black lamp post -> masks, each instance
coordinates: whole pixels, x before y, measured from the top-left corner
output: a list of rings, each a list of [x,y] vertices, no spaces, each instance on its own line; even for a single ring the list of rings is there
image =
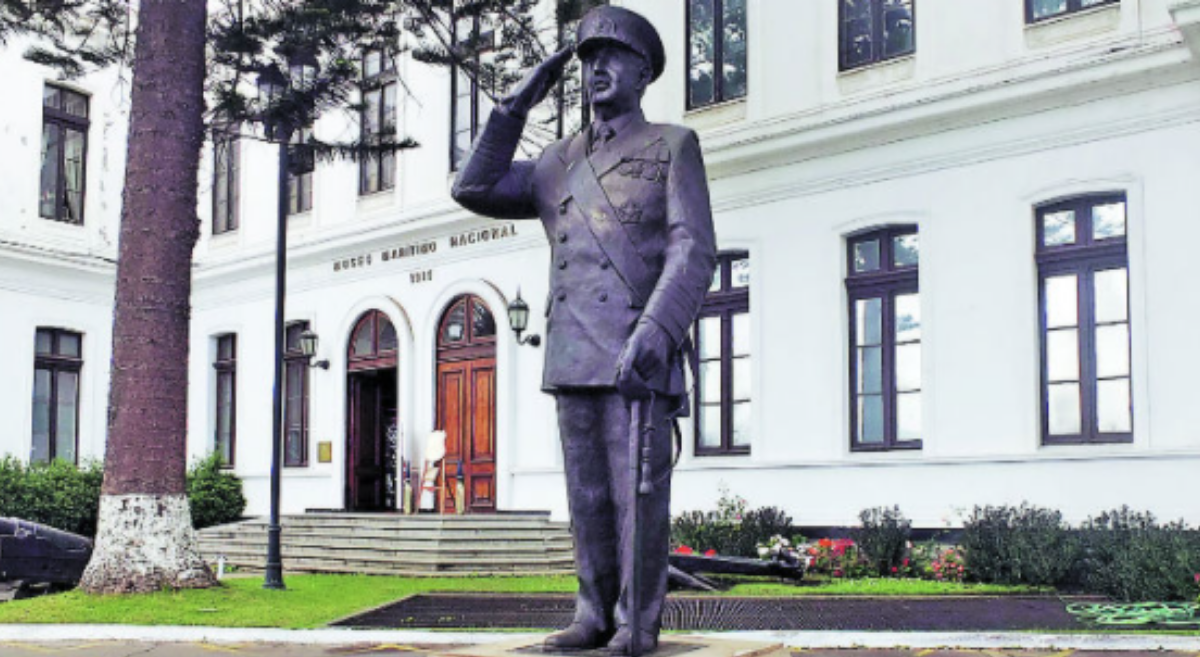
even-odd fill
[[[289,143],[296,128],[295,119],[287,116],[279,105],[293,83],[274,64],[259,73],[257,83],[260,99],[264,104],[263,121],[267,139],[279,145],[277,183],[278,190],[277,223],[274,374],[270,513],[268,529],[268,542],[263,587],[267,589],[285,589],[282,570],[280,513],[282,449],[283,445],[283,396],[284,374],[287,222],[288,201]],[[315,77],[317,69],[315,56],[309,51],[302,53],[294,50],[289,58],[289,72],[301,89]]]
[[[507,310],[510,326],[516,335],[518,344],[523,345],[527,344],[537,348],[540,344],[541,340],[539,335],[535,334],[527,335],[524,339],[520,336],[528,328],[529,310],[529,306],[521,297],[519,287],[516,297],[508,306]]]
[[[319,360],[313,361],[318,352],[319,340],[319,336],[314,332],[310,330],[304,330],[299,337],[299,344],[301,352],[310,363],[310,367],[319,368],[324,370],[328,370],[330,366],[329,360]]]

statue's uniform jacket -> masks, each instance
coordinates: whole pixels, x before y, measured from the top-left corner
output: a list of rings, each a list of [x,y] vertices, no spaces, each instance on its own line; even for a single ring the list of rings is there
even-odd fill
[[[548,390],[615,387],[617,358],[641,317],[658,324],[677,346],[682,344],[713,277],[715,250],[710,204],[700,147],[695,132],[683,127],[647,123],[639,111],[613,121],[617,133],[607,144],[588,155],[588,129],[548,146],[537,160],[512,162],[525,122],[496,109],[455,181],[453,196],[463,206],[482,215],[510,219],[541,218],[551,248],[550,293],[546,303],[547,338],[543,389]],[[610,259],[588,225],[584,213],[614,214],[656,282],[644,300],[622,279],[626,274]],[[608,201],[589,208],[574,198],[566,181],[575,167],[592,167]],[[684,392],[683,356],[675,350],[667,371],[648,383],[658,392],[677,396]]]

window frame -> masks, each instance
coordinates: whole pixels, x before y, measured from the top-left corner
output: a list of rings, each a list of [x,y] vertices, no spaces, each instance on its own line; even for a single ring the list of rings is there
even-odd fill
[[[469,97],[470,109],[470,143],[474,142],[482,128],[482,118],[480,114],[482,89],[476,75],[465,74],[456,63],[451,65],[449,156],[451,172],[459,171],[460,162],[456,157],[457,136],[462,131],[458,123],[458,105],[460,101],[459,86],[460,76],[466,75],[470,85]],[[492,42],[490,47],[470,50],[477,69],[484,53],[496,50],[495,39],[496,32],[494,28],[485,32],[481,31],[483,22],[479,14],[462,19],[471,21],[471,30],[466,39],[460,39],[458,32],[459,20],[451,19],[451,41],[457,47],[461,44],[472,46],[476,43]],[[466,150],[462,154],[465,159]]]
[[[1039,204],[1034,210],[1035,219],[1039,345],[1039,376],[1040,428],[1042,445],[1119,444],[1132,443],[1135,417],[1133,375],[1133,323],[1131,313],[1128,252],[1129,217],[1127,194],[1120,191],[1085,194]],[[1099,432],[1097,357],[1095,347],[1096,331],[1094,273],[1113,269],[1124,269],[1127,340],[1128,372],[1125,376],[1109,378],[1127,378],[1129,382],[1129,432]],[[1076,323],[1080,395],[1080,433],[1052,435],[1049,429],[1049,367],[1047,341],[1046,278],[1070,274],[1076,275]],[[1120,202],[1125,208],[1123,235],[1096,241],[1093,235],[1091,208]],[[1074,211],[1076,239],[1072,244],[1044,246],[1045,231],[1044,220],[1046,215],[1068,209]]]
[[[229,333],[215,336],[216,353],[214,357],[213,367],[216,373],[214,381],[214,396],[216,408],[214,423],[214,451],[221,460],[221,467],[225,469],[233,469],[236,463],[237,423],[237,334]],[[227,463],[223,456],[220,432],[221,428],[221,381],[223,377],[228,377],[230,389],[229,422],[229,458]],[[229,358],[222,358],[222,340],[230,340]]]
[[[732,263],[743,259],[750,260],[750,253],[745,250],[720,251],[716,256],[720,280],[720,289],[708,291],[692,329],[693,346],[696,356],[691,362],[692,380],[697,389],[692,396],[694,455],[698,457],[717,456],[742,456],[751,454],[752,445],[734,445],[734,406],[736,402],[733,392],[733,325],[735,316],[750,313],[750,286],[732,287]],[[720,404],[721,413],[720,446],[703,446],[701,442],[703,437],[702,414],[703,401],[700,386],[700,360],[702,352],[700,323],[702,319],[720,317],[720,345],[718,359],[721,363]],[[752,372],[754,353],[752,348],[750,354]],[[754,394],[749,400],[753,412]]]
[[[397,130],[398,122],[395,114],[398,110],[398,100],[395,96],[398,92],[398,78],[394,58],[390,52],[379,50],[369,50],[363,52],[361,64],[362,78],[360,85],[362,108],[359,113],[362,141],[374,140],[385,134],[389,127],[393,131]],[[359,196],[367,196],[396,189],[396,155],[394,151],[373,156],[362,157],[359,162]],[[379,94],[377,123],[379,132],[366,133],[368,110],[367,97],[372,94]],[[367,72],[367,60],[375,55],[379,56],[379,71],[371,76]],[[376,168],[378,187],[373,190],[368,187],[368,172],[372,167]],[[391,121],[388,121],[388,106],[386,100],[390,89],[393,96],[393,100]]]
[[[882,46],[884,39],[883,14],[883,3],[887,0],[866,0],[870,3],[871,21],[872,57],[865,61],[851,65],[847,63],[845,0],[838,0],[838,60],[839,72],[850,72],[897,59],[913,56],[916,52],[916,44],[917,0],[911,0],[910,13],[910,18],[912,22],[912,32],[911,47],[904,51],[884,56],[882,47],[875,48],[875,44]]]
[[[91,108],[89,95],[77,90],[57,84],[44,82],[42,109],[42,124],[43,138],[48,125],[56,126],[60,133],[57,149],[53,156],[57,166],[54,197],[55,212],[53,217],[42,214],[42,178],[46,163],[47,152],[42,154],[39,176],[39,191],[38,214],[39,218],[71,225],[84,226],[86,211],[87,179],[87,170]],[[66,145],[65,134],[68,130],[82,133],[83,146],[80,156],[79,184],[80,188],[79,217],[75,219],[65,216],[69,207],[67,202]],[[70,94],[82,98],[87,116],[80,116],[55,107],[46,105],[45,88],[54,88],[61,95]]]
[[[219,235],[237,231],[240,225],[240,165],[241,149],[240,126],[230,125],[213,129],[213,143],[214,153],[212,207],[212,235]],[[223,205],[217,193],[223,175],[226,180],[226,195]],[[223,157],[222,150],[226,149]]]
[[[907,235],[917,235],[919,244],[919,226],[912,224],[874,228],[856,233],[846,239],[847,274],[845,280],[847,304],[848,367],[849,433],[851,452],[875,452],[917,450],[923,449],[923,437],[913,440],[900,440],[898,436],[896,368],[895,301],[897,296],[916,294],[920,303],[919,274],[920,269],[919,246],[917,263],[913,265],[894,265],[893,239]],[[858,379],[857,300],[881,298],[880,350],[881,384],[880,389],[883,405],[883,441],[879,443],[861,442],[858,436]],[[880,241],[879,270],[855,273],[855,245],[874,240]],[[924,380],[922,382],[920,403],[924,403]],[[923,345],[924,331],[918,343]],[[922,421],[921,435],[926,431]]]
[[[685,110],[690,111],[712,107],[746,98],[749,94],[750,49],[749,40],[749,7],[744,8],[747,14],[747,24],[742,31],[746,36],[746,90],[740,95],[726,98],[724,74],[718,75],[716,71],[722,71],[724,67],[724,39],[716,36],[723,34],[725,21],[724,10],[725,0],[713,0],[713,99],[709,102],[698,104],[692,103],[691,84],[692,55],[691,50],[693,28],[691,0],[684,0],[685,8],[685,33],[684,46],[685,52],[683,61]]]
[[[288,468],[304,468],[309,466],[310,428],[310,394],[311,390],[310,373],[310,359],[302,352],[300,344],[300,334],[309,329],[310,323],[304,319],[287,323],[285,330],[285,338],[283,394],[284,452],[283,467]],[[302,406],[298,426],[301,459],[297,461],[290,459],[289,441],[293,427],[290,418],[291,391],[289,385],[293,371],[298,372],[301,380],[300,402]]]
[[[35,380],[33,384],[33,391],[36,396],[36,374],[39,369],[50,372],[50,393],[47,403],[50,410],[47,425],[48,444],[46,450],[47,458],[45,462],[49,463],[59,459],[57,448],[59,389],[59,373],[74,373],[77,379],[74,406],[75,416],[74,421],[73,458],[70,462],[77,465],[79,461],[79,434],[81,411],[80,405],[82,384],[83,350],[84,335],[80,332],[51,327],[37,327],[35,334],[34,362]],[[61,353],[60,343],[64,336],[72,336],[79,342],[79,356],[72,356]],[[49,353],[38,353],[36,346],[36,338],[38,333],[47,333],[50,337],[51,345]],[[31,427],[30,461],[34,462],[34,435]]]
[[[1078,13],[1091,10],[1110,5],[1120,5],[1121,0],[1100,0],[1086,7],[1082,5],[1083,0],[1065,0],[1068,6],[1063,11],[1037,18],[1034,17],[1034,4],[1035,0],[1024,0],[1025,10],[1025,19],[1026,25],[1032,25],[1054,20]]]
[[[313,206],[313,189],[314,169],[300,166],[289,166],[289,171],[287,176],[288,196],[286,215],[290,217],[311,211]],[[307,146],[313,140],[313,129],[311,125],[295,130],[289,145],[289,162],[301,165],[298,160],[307,159],[311,165],[311,148]],[[305,168],[301,173],[293,172],[298,168]]]

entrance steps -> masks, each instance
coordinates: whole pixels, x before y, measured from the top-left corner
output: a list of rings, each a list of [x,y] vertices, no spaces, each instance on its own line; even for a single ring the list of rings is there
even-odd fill
[[[411,576],[468,576],[573,574],[572,538],[567,523],[550,521],[548,513],[507,513],[491,515],[376,514],[358,513],[311,513],[281,517],[283,566],[286,572],[341,573]],[[242,571],[260,571],[265,565],[268,519],[256,518],[236,523],[206,528],[199,532],[200,552],[210,564],[223,557],[227,566],[235,566]]]

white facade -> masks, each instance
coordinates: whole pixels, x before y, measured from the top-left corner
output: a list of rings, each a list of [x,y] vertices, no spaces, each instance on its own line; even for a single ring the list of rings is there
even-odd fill
[[[699,132],[708,166],[720,249],[749,251],[753,410],[749,455],[696,456],[689,422],[674,482],[674,509],[712,508],[722,482],[755,505],[781,505],[802,525],[848,524],[865,507],[898,504],[917,525],[938,526],[977,504],[1030,502],[1063,510],[1072,521],[1122,504],[1200,523],[1200,433],[1192,417],[1200,347],[1191,337],[1200,315],[1190,254],[1200,242],[1200,64],[1200,1],[1125,0],[1028,26],[1020,0],[918,0],[914,55],[839,74],[837,3],[748,1],[749,83],[745,99],[685,112],[685,3],[635,3],[660,29],[668,55],[667,71],[644,100],[650,120],[688,124]],[[475,294],[496,314],[496,503],[500,510],[566,509],[553,400],[540,392],[543,350],[517,345],[503,311],[518,289],[532,307],[530,332],[542,334],[549,250],[538,222],[494,222],[465,213],[449,197],[450,74],[405,62],[401,72],[411,91],[398,112],[399,130],[423,145],[398,155],[395,190],[359,197],[356,164],[320,164],[314,176],[314,208],[290,219],[288,320],[308,320],[332,368],[310,371],[309,466],[284,470],[284,512],[346,507],[349,343],[355,321],[368,310],[383,311],[398,330],[397,413],[402,456],[419,465],[425,436],[437,424],[436,331],[444,310],[460,294]],[[80,452],[102,453],[123,119],[111,79],[92,82],[93,117],[89,136],[87,218],[82,228],[36,218],[40,88],[48,73],[21,62],[12,47],[1,56],[12,91],[0,119],[0,309],[2,416],[0,451],[29,457],[32,342],[36,326],[68,328],[85,334]],[[1123,192],[1127,206],[1133,414],[1132,443],[1045,446],[1042,439],[1039,306],[1034,208],[1048,201],[1097,192]],[[236,473],[245,480],[252,513],[266,513],[270,461],[275,221],[275,150],[248,138],[242,144],[240,227],[216,237],[211,234],[211,175],[201,179],[200,218],[206,228],[196,253],[189,417],[191,455],[213,450],[216,335],[237,334]],[[922,449],[859,453],[850,449],[850,391],[846,237],[871,227],[917,224],[921,241]],[[318,137],[353,136],[355,127],[336,115],[315,126]],[[432,252],[384,261],[383,252],[432,242]],[[318,462],[321,442],[332,444],[331,462]]]

